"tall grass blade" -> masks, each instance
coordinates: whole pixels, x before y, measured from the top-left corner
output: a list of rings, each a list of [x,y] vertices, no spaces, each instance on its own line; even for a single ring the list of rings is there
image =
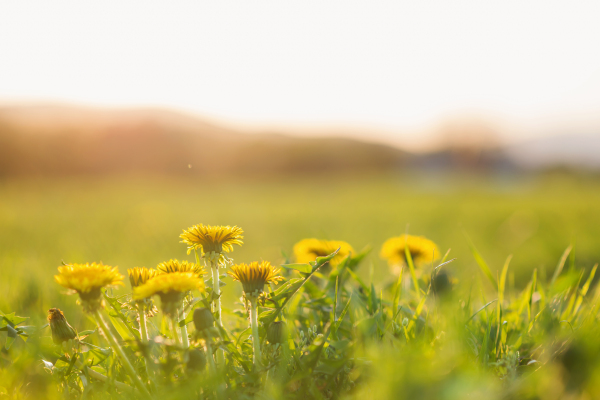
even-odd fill
[[[571,245],[567,247],[567,248],[563,253],[556,268],[552,278],[550,284],[549,288],[551,289],[556,281],[556,280],[562,271],[566,262],[566,260],[570,253],[572,249]]]
[[[401,268],[399,274],[394,293],[393,303],[392,314],[392,320],[395,320],[399,312],[398,307],[399,299],[401,294],[402,286],[402,281],[404,268]]]
[[[463,233],[467,241],[474,258],[481,270],[484,274],[490,281],[494,287],[497,287],[498,285],[488,265],[483,258],[466,232]]]
[[[414,287],[417,293],[417,298],[421,300],[421,295],[418,280],[416,276],[416,274],[412,257],[408,248],[408,243],[406,240],[405,245],[405,256],[407,263],[409,267],[410,273],[413,281]]]

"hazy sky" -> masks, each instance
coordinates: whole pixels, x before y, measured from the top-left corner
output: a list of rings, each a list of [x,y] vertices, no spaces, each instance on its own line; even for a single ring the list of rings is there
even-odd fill
[[[423,132],[456,115],[480,114],[505,127],[507,134],[534,135],[568,128],[582,130],[600,127],[600,2],[503,0],[491,1],[346,1],[147,1],[18,1],[0,1],[0,101],[52,100],[95,105],[161,105],[242,123],[379,126],[390,140],[419,142],[417,132]]]

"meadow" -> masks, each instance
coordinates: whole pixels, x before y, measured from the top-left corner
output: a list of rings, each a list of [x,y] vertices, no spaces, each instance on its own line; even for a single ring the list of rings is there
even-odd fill
[[[122,274],[134,266],[154,267],[159,263],[173,258],[195,261],[179,238],[182,230],[199,223],[218,225],[236,225],[244,228],[244,244],[232,253],[235,263],[266,260],[276,266],[293,262],[292,246],[304,237],[347,241],[358,251],[371,249],[356,267],[356,280],[349,279],[371,304],[370,315],[391,306],[394,285],[398,277],[378,255],[385,239],[405,233],[429,237],[453,260],[443,268],[458,284],[455,296],[465,314],[498,297],[498,288],[483,274],[474,254],[478,252],[490,268],[492,276],[499,280],[508,255],[513,257],[506,271],[506,296],[522,304],[521,291],[530,289],[528,313],[533,306],[532,272],[541,287],[550,280],[567,246],[573,245],[564,271],[586,271],[582,285],[593,265],[600,260],[600,181],[595,177],[557,173],[541,175],[498,176],[466,176],[422,174],[305,177],[283,180],[243,180],[222,182],[203,180],[129,177],[88,179],[12,180],[0,181],[0,310],[31,318],[27,324],[44,326],[48,308],[60,308],[79,331],[96,326],[53,279],[61,263],[99,262],[118,267]],[[439,398],[463,398],[481,393],[496,393],[503,380],[480,375],[476,367],[456,366],[456,349],[438,354],[437,362],[423,356],[434,348],[421,342],[401,353],[420,370],[390,364],[391,360],[375,365],[372,372],[381,383],[374,392],[385,397],[428,398],[417,390],[429,385],[427,374],[440,375],[445,383]],[[234,315],[242,292],[240,285],[228,279],[223,289],[223,314]],[[493,352],[500,358],[484,362],[508,363],[510,356],[518,366],[518,343],[501,342],[498,335]],[[441,321],[435,306],[420,303],[422,293],[407,294],[399,300],[414,311],[424,306],[431,311],[431,320]],[[484,336],[499,327],[492,324],[496,317],[486,309],[473,320]],[[385,358],[384,347],[363,345],[363,360]],[[410,323],[407,339],[418,337],[419,314]],[[394,336],[405,337],[400,320],[391,327]],[[118,296],[129,292],[128,285],[109,293]],[[240,323],[225,320],[224,324],[235,331]],[[359,384],[352,394],[367,393]],[[511,312],[520,315],[526,311],[518,306]],[[493,368],[510,370],[511,366],[499,365]],[[550,398],[535,393],[530,398]],[[354,289],[346,288],[349,300]],[[510,397],[510,390],[497,398]],[[390,385],[397,380],[405,386]]]

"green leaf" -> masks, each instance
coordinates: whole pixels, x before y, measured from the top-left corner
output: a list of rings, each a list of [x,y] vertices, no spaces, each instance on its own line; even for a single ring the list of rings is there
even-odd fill
[[[312,263],[315,270],[323,265],[328,262],[336,256],[340,249],[339,247],[337,250],[330,254],[326,256],[317,257],[315,261]]]
[[[8,325],[4,327],[1,329],[7,331],[7,338],[5,344],[5,349],[8,350],[14,342],[18,336],[18,333],[12,326]]]
[[[321,364],[315,368],[314,372],[319,374],[330,375],[335,375],[345,366],[346,362],[344,359],[338,360],[323,359]]]
[[[369,294],[369,298],[371,313],[375,313],[377,310],[378,309],[377,298],[374,286],[372,283],[371,286]]]
[[[313,269],[313,268],[310,264],[300,263],[294,263],[292,264],[286,264],[280,265],[284,268],[298,271],[302,273],[311,273]]]
[[[487,366],[489,358],[489,345],[491,329],[491,323],[492,325],[493,318],[489,318],[489,319],[485,333],[484,340],[480,354],[482,355],[481,360],[483,366]]]
[[[81,342],[87,346],[87,350],[82,350],[81,353],[88,353],[88,358],[87,362],[92,365],[96,365],[102,362],[109,357],[112,353],[111,348],[104,348],[91,344],[87,342]]]
[[[22,317],[16,316],[14,312],[10,314],[5,314],[1,312],[0,313],[0,327],[7,325],[14,327],[22,323],[28,319],[30,319],[27,317]]]
[[[418,281],[416,274],[414,265],[411,254],[408,247],[408,241],[405,241],[405,256],[413,282],[414,287],[417,294],[417,298],[419,299],[421,298],[421,294]]]
[[[109,318],[122,339],[127,341],[139,339],[140,335],[138,330],[131,327],[129,322],[126,317],[121,311],[121,303],[115,298],[111,297],[104,293],[104,297],[109,304],[112,309],[108,313]]]
[[[394,321],[399,311],[398,310],[398,305],[401,292],[402,288],[402,282],[403,272],[404,268],[400,268],[400,270],[397,282],[395,287],[393,301],[392,316]]]
[[[368,292],[370,290],[358,275],[353,271],[349,269],[347,269],[347,271],[353,279],[357,281],[361,286],[365,292]]]
[[[337,331],[341,325],[346,314],[350,306],[352,299],[352,293],[349,298],[347,303],[341,313],[339,317],[334,323],[332,328],[332,332],[335,334],[333,335],[337,334]]]
[[[497,299],[494,299],[483,306],[472,315],[471,316],[466,322],[467,323],[470,321],[478,314],[482,311],[484,310],[490,305],[497,301]]]
[[[322,351],[329,337],[331,330],[331,325],[324,336],[320,337],[320,342],[312,344],[309,348],[309,353],[304,363],[304,367],[309,371],[313,370],[316,366],[322,354]]]
[[[286,296],[282,303],[271,316],[267,317],[264,322],[266,329],[274,321],[284,308],[290,300],[306,283],[318,269],[322,267],[326,262],[332,258],[339,252],[339,247],[335,252],[330,255],[326,257],[318,257],[314,267],[312,271],[308,274],[300,281],[294,285],[288,296]]]

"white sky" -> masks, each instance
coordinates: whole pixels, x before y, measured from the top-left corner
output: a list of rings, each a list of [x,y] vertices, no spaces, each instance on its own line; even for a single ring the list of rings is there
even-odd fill
[[[600,2],[503,0],[443,1],[293,1],[285,0],[263,1],[39,1],[0,1],[0,101],[55,101],[113,106],[160,105],[245,124],[379,126],[383,140],[418,142],[420,133],[454,115],[481,114],[508,128],[506,134],[533,136],[568,127],[578,131],[600,127]]]

